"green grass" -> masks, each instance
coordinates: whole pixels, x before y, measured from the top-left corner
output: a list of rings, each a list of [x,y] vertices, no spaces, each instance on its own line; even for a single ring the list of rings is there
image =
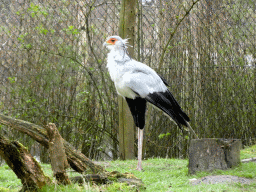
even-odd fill
[[[109,162],[102,162],[108,171],[118,171],[122,173],[128,172],[133,173],[136,177],[141,178],[146,187],[146,190],[139,190],[142,191],[156,192],[177,191],[187,191],[206,192],[241,191],[256,191],[256,182],[246,185],[238,183],[234,184],[208,184],[210,185],[202,184],[193,186],[189,183],[189,179],[195,178],[199,178],[210,175],[232,175],[236,176],[256,179],[256,163],[253,162],[249,163],[241,164],[235,168],[223,171],[224,170],[217,170],[213,172],[200,172],[195,175],[188,175],[188,160],[172,159],[166,159],[155,158],[153,159],[143,160],[143,172],[136,171],[137,160],[122,161],[118,160]],[[75,184],[67,186],[62,186],[54,185],[45,187],[41,190],[42,192],[61,191],[71,192],[72,191],[108,191],[112,192],[121,191],[127,192],[136,191],[136,188],[122,183],[114,183],[110,185],[97,186],[90,184],[85,184],[81,186]],[[22,188],[20,181],[8,166],[6,165],[0,167],[0,192],[18,191]],[[247,158],[256,157],[256,145],[241,150],[241,159]],[[43,164],[42,167],[46,175],[52,177],[52,173],[50,165]],[[70,177],[78,175],[74,172],[69,172]]]
[[[111,163],[111,167],[107,169],[110,171],[115,170],[122,172],[131,172],[137,177],[142,179],[147,189],[146,191],[247,191],[256,191],[256,183],[248,185],[230,184],[217,184],[207,185],[205,184],[193,186],[189,183],[189,179],[196,178],[200,178],[209,175],[231,175],[249,178],[256,178],[256,163],[252,163],[242,164],[237,167],[236,168],[224,171],[222,170],[217,170],[211,173],[207,172],[201,172],[195,175],[188,175],[188,170],[187,166],[188,162],[187,160],[169,159],[150,159],[143,162],[144,172],[139,172],[135,170],[137,161],[116,161]]]
[[[242,159],[246,159],[254,157],[256,157],[256,145],[254,145],[250,147],[245,147],[242,151],[241,149],[240,158]]]

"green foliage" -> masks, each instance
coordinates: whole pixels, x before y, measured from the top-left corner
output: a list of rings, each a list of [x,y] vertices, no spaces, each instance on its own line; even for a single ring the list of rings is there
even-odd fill
[[[20,186],[20,181],[12,170],[6,165],[1,167],[0,168],[0,186],[3,188],[0,188],[0,191],[12,191],[10,190],[19,191],[14,189],[21,187]]]
[[[74,28],[74,26],[68,26],[68,28],[65,28],[62,30],[66,32],[66,34],[71,35],[71,34],[75,35],[79,34],[79,33],[78,29]]]
[[[158,135],[159,139],[161,139],[165,137],[167,137],[171,135],[171,133],[167,132],[169,133],[164,134],[164,133],[159,135],[159,137]]]
[[[49,33],[48,29],[47,29],[41,24],[38,26],[34,28],[39,31],[39,33],[46,35],[47,35],[48,31]]]
[[[8,79],[10,82],[11,83],[15,83],[16,81],[16,77],[8,77]]]
[[[256,157],[256,145],[253,145],[249,147],[248,146],[246,147],[242,150],[241,149],[240,156],[241,154],[241,159],[246,159],[254,157]]]
[[[30,13],[32,18],[36,16],[40,16],[42,15],[46,17],[48,14],[48,13],[44,7],[40,7],[40,6],[33,3],[31,3],[29,8],[27,9],[29,13]]]
[[[22,43],[24,43],[25,39],[25,38],[28,34],[29,33],[25,33],[18,36],[20,37],[16,38]]]

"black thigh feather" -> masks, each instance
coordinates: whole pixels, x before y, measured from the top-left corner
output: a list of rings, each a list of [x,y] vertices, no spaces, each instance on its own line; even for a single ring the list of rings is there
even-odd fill
[[[145,121],[146,105],[146,100],[142,98],[138,97],[137,97],[134,99],[126,98],[126,100],[127,102],[133,117],[135,123],[138,128],[143,129],[145,125]]]

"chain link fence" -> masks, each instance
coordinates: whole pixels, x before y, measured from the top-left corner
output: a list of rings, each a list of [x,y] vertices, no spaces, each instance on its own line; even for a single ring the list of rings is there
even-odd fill
[[[102,45],[107,36],[118,34],[119,13],[121,2],[117,0],[93,0],[75,1],[65,0],[61,1],[45,0],[0,0],[0,112],[7,115],[29,121],[44,126],[50,122],[56,123],[63,137],[90,158],[97,159],[118,159],[118,115],[117,94],[106,69],[106,57],[107,51]],[[152,67],[170,83],[170,89],[184,110],[191,117],[191,125],[200,138],[206,137],[227,138],[241,138],[246,146],[254,143],[256,132],[256,98],[255,94],[256,56],[256,5],[255,1],[231,0],[202,0],[197,2],[188,0],[160,0],[139,0],[137,5],[136,38],[134,58]],[[178,127],[160,112],[148,105],[145,139],[145,157],[186,157],[190,136],[185,132],[181,132]],[[1,133],[11,138],[19,140],[43,159],[44,149],[36,150],[37,144],[25,136],[5,126],[0,126]]]

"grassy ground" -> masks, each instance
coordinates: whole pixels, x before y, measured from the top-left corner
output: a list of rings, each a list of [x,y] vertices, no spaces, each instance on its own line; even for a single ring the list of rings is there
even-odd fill
[[[143,165],[144,171],[140,172],[135,169],[137,162],[136,160],[126,161],[122,161],[102,162],[102,165],[109,171],[113,171],[115,170],[123,173],[127,172],[131,172],[137,177],[142,179],[146,187],[146,191],[161,191],[165,192],[170,191],[207,191],[212,192],[223,191],[256,191],[256,182],[249,184],[242,184],[238,183],[234,184],[213,184],[209,185],[203,184],[193,186],[189,183],[189,179],[196,178],[200,178],[209,175],[231,175],[256,179],[256,163],[254,162],[239,165],[238,167],[224,171],[218,170],[212,173],[204,172],[197,173],[196,175],[188,175],[188,160],[170,159],[160,159],[156,158],[154,159],[144,160]],[[111,191],[136,191],[136,187],[127,185],[125,184],[115,183],[110,185],[96,186],[88,184],[81,186],[77,185],[61,186],[54,185],[45,187],[42,191],[48,192],[53,191]],[[21,189],[21,185],[20,181],[6,164],[5,166],[0,167],[0,192],[17,191]],[[256,157],[256,145],[242,150],[241,153],[241,159],[253,157]],[[47,175],[52,176],[52,174],[50,166],[44,164],[42,167]],[[77,175],[76,173],[70,171],[69,176],[71,177]]]

